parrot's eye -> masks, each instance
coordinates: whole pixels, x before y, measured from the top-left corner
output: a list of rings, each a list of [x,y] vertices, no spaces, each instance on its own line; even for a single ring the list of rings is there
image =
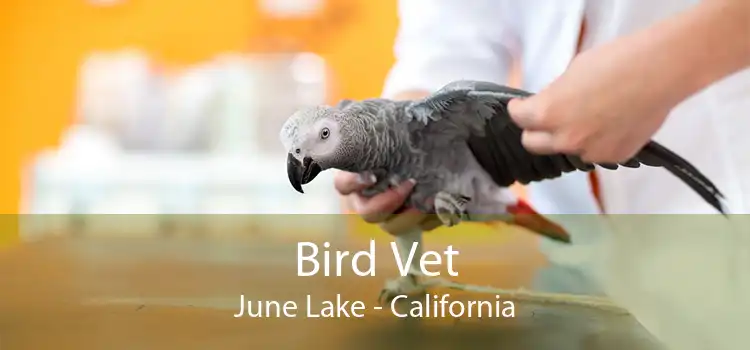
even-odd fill
[[[328,128],[324,128],[321,130],[320,137],[323,139],[327,139],[330,135],[330,130]]]
[[[299,148],[295,149],[295,153],[298,154],[302,153],[301,152],[301,150],[302,149]]]

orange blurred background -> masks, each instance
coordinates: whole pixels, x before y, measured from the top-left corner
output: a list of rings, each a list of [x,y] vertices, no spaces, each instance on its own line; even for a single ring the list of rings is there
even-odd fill
[[[0,174],[0,214],[27,212],[20,204],[36,188],[22,188],[30,175],[27,168],[35,162],[40,151],[59,147],[63,132],[77,122],[79,71],[82,63],[94,51],[112,51],[128,48],[142,49],[163,70],[174,70],[210,60],[220,53],[245,53],[314,52],[324,59],[331,76],[327,98],[333,103],[341,98],[363,99],[380,95],[383,81],[393,61],[392,47],[398,24],[396,1],[336,0],[279,0],[277,4],[294,2],[319,5],[305,16],[285,17],[270,14],[264,4],[270,0],[150,0],[113,0],[113,4],[105,5],[83,0],[61,0],[50,2],[35,0],[9,0],[0,18],[4,30],[0,31],[1,65],[0,114],[6,127],[2,129],[0,155],[4,170]],[[0,234],[0,241],[17,240],[16,225],[10,222],[2,226],[11,228]],[[362,222],[357,230],[376,235],[378,229]],[[490,228],[483,226],[465,229],[474,232],[491,232]],[[510,84],[519,82],[516,75]]]
[[[125,0],[109,6],[99,6],[83,0],[42,1],[38,0],[8,0],[0,18],[3,28],[0,32],[1,62],[2,71],[0,109],[3,121],[1,156],[4,170],[0,175],[0,210],[4,213],[18,213],[21,193],[21,168],[27,158],[43,148],[57,145],[62,132],[74,119],[77,71],[86,54],[92,50],[105,50],[131,46],[141,47],[166,66],[178,66],[203,61],[220,52],[233,51],[279,51],[296,44],[323,56],[332,69],[340,89],[336,95],[357,98],[371,97],[379,93],[383,79],[392,61],[391,48],[397,25],[395,1],[327,0],[321,10],[311,18],[291,20],[275,19],[265,15],[256,1],[240,0],[151,0]]]

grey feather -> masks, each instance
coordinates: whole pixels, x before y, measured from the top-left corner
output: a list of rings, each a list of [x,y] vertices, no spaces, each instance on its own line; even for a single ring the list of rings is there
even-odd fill
[[[655,142],[650,142],[633,159],[617,164],[590,164],[574,155],[559,154],[538,155],[528,152],[521,144],[522,129],[511,120],[506,106],[511,99],[532,96],[527,92],[491,83],[471,81],[459,81],[447,85],[436,93],[417,101],[395,101],[387,99],[371,99],[359,101],[344,100],[334,107],[320,107],[296,114],[282,128],[281,137],[287,148],[293,151],[299,143],[315,149],[316,163],[323,169],[334,168],[350,172],[374,174],[378,183],[362,192],[366,196],[373,196],[411,178],[418,182],[404,205],[435,214],[437,194],[468,198],[472,204],[466,212],[484,215],[505,214],[506,203],[499,199],[509,186],[517,182],[524,184],[556,178],[573,171],[593,171],[597,165],[607,169],[617,169],[621,166],[635,168],[641,165],[663,167],[688,185],[710,204],[724,214],[723,196],[713,183],[687,161]],[[314,125],[324,122],[341,129],[335,150],[321,156],[320,149],[327,150],[327,141],[315,142],[317,135]]]
[[[523,184],[559,177],[566,173],[578,170],[583,171],[593,171],[596,165],[615,171],[620,166],[636,168],[642,164],[655,167],[663,167],[683,181],[706,201],[720,212],[725,213],[722,201],[723,195],[715,185],[690,163],[654,141],[649,142],[633,159],[617,164],[589,164],[574,155],[555,154],[549,155],[536,155],[529,152],[522,146],[521,139],[522,129],[512,121],[507,111],[507,103],[514,98],[524,98],[532,95],[524,91],[486,82],[460,81],[448,85],[436,93],[408,107],[407,110],[415,119],[439,124],[447,129],[456,126],[470,132],[469,136],[459,132],[457,137],[464,137],[476,159],[499,186],[508,186],[518,181]]]

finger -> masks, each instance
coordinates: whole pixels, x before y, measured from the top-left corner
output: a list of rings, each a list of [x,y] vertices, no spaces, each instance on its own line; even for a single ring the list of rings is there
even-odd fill
[[[341,208],[343,213],[348,214],[356,214],[356,212],[355,207],[353,202],[355,197],[350,195],[346,196],[342,195],[340,197],[341,203],[340,201]]]
[[[609,146],[611,147],[602,146],[600,147],[593,147],[590,151],[586,151],[581,154],[582,160],[589,163],[617,163],[624,162],[633,158],[638,151],[630,151],[626,148],[621,146]]]
[[[612,159],[612,153],[606,150],[602,149],[598,149],[588,150],[584,149],[581,153],[580,157],[584,162],[591,163],[595,163],[610,162]]]
[[[634,142],[638,137],[632,134],[618,135],[608,135],[608,133],[599,134],[586,143],[585,147],[581,147],[580,151],[581,157],[585,162],[600,163],[617,163],[624,162],[633,158],[637,154],[640,149],[639,144]]]
[[[339,171],[334,176],[334,186],[339,193],[343,195],[348,195],[362,190],[374,184],[377,180],[373,174],[361,174]]]
[[[367,198],[357,195],[354,200],[355,209],[362,217],[366,222],[373,223],[381,222],[401,206],[412,190],[415,184],[415,180],[408,180],[399,185],[398,187],[390,189],[373,197]]]
[[[537,103],[537,97],[533,96],[525,99],[513,99],[508,104],[508,111],[511,117],[516,124],[523,129],[539,129],[543,127],[542,122],[542,116],[539,112],[539,108],[536,107]]]
[[[380,225],[382,229],[394,236],[398,236],[408,232],[408,231],[419,228],[421,223],[427,216],[427,215],[415,209],[411,208],[400,214],[393,216]]]
[[[547,132],[539,131],[527,131],[529,130],[523,132],[522,137],[522,143],[525,148],[529,151],[533,153],[540,154],[548,154],[555,153],[554,137],[551,133]]]

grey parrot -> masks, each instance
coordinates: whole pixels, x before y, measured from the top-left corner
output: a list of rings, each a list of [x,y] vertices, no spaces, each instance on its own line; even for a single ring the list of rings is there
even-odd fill
[[[481,221],[509,213],[509,208],[518,206],[518,200],[507,187],[517,182],[523,184],[556,178],[573,171],[593,171],[596,165],[613,171],[619,167],[637,168],[641,165],[664,168],[686,184],[720,213],[725,214],[724,196],[714,184],[689,162],[658,143],[651,141],[633,158],[619,164],[591,164],[574,155],[559,154],[539,155],[528,152],[521,144],[522,129],[511,120],[506,108],[511,99],[532,96],[529,92],[488,82],[476,81],[455,81],[423,99],[414,101],[396,101],[387,99],[343,100],[336,106],[318,106],[299,110],[285,122],[280,133],[282,144],[288,152],[287,169],[290,184],[302,194],[302,185],[310,183],[320,172],[329,169],[336,169],[376,178],[376,184],[362,193],[366,196],[373,196],[408,179],[416,179],[416,185],[404,205],[438,216],[445,226],[453,226],[464,220]],[[380,296],[388,300],[399,294],[420,293],[433,284],[420,278],[418,258],[414,258],[408,275],[387,283]],[[415,241],[421,246],[422,231],[416,231],[395,237],[398,248],[407,253]],[[570,239],[564,234],[541,230],[540,234],[565,242]],[[418,248],[416,257],[423,253]]]

